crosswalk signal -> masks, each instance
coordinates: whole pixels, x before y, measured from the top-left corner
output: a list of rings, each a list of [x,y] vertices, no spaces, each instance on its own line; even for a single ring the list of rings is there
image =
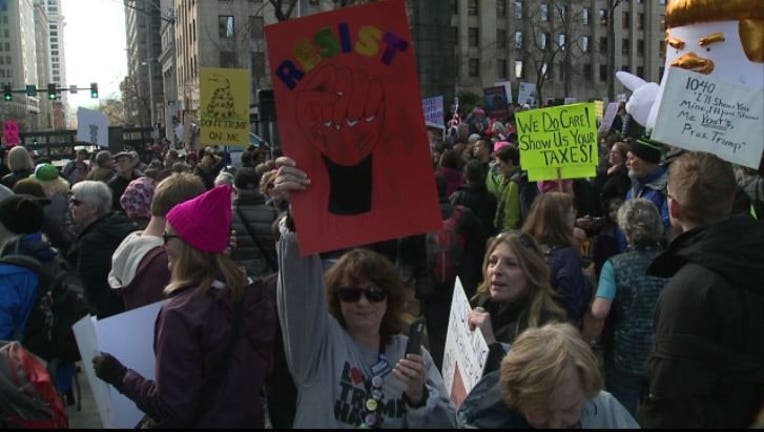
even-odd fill
[[[90,86],[90,92],[91,98],[96,99],[99,97],[98,91],[98,87],[97,83],[91,83]]]
[[[3,85],[3,92],[4,96],[3,96],[5,101],[11,101],[12,99],[12,90],[10,85]]]
[[[57,93],[56,84],[48,84],[48,99],[51,100],[56,100],[57,98]]]

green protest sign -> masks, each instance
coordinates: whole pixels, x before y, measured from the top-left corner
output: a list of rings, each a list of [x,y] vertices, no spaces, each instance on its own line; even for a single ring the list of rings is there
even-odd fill
[[[533,168],[528,170],[528,177],[529,181],[537,181],[548,180],[581,178],[592,177],[596,177],[596,166],[592,165],[585,165],[581,166],[569,166],[561,168]]]
[[[556,172],[557,168],[588,166],[595,167],[598,162],[598,137],[596,121],[596,108],[594,103],[581,103],[519,112],[515,113],[518,136],[518,147],[520,151],[522,168],[529,171],[540,169],[552,169]],[[570,178],[564,176],[555,178]]]

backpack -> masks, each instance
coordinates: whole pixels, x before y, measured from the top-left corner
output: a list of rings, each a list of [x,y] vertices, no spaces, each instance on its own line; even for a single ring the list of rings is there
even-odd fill
[[[463,236],[458,232],[457,228],[465,209],[462,205],[456,205],[450,217],[442,221],[442,226],[440,230],[426,234],[426,245],[428,268],[430,271],[432,279],[435,284],[452,284],[462,263],[462,257],[466,242]]]
[[[68,428],[68,418],[63,403],[49,374],[43,361],[26,349],[16,341],[2,343],[0,350],[0,428],[30,428],[63,429]]]
[[[36,259],[26,255],[13,254],[1,257],[0,262],[30,269],[38,275],[39,280],[36,302],[28,319],[22,341],[25,347],[47,361],[57,359],[63,362],[74,362],[81,358],[71,325],[92,311],[84,295],[84,285],[78,274],[68,270],[62,259],[58,257],[43,265]]]

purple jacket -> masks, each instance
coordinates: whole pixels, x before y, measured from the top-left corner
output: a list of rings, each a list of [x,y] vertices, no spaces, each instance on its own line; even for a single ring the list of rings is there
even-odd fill
[[[148,380],[129,369],[119,390],[136,403],[138,408],[168,428],[264,428],[261,394],[266,375],[272,364],[272,346],[275,334],[275,308],[264,292],[262,284],[258,281],[247,287],[240,338],[224,374],[219,375],[222,382],[217,385],[217,396],[206,394],[205,405],[201,406],[203,395],[216,386],[211,383],[204,385],[213,370],[224,364],[223,356],[231,335],[234,312],[230,297],[219,295],[219,289],[213,287],[203,296],[194,295],[194,288],[185,288],[175,292],[159,312],[155,325],[156,381]]]

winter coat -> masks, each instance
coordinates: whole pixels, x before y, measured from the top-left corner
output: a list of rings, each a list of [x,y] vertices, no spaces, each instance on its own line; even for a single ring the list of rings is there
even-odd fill
[[[0,340],[22,340],[25,333],[26,324],[36,302],[37,296],[38,276],[31,270],[24,267],[8,264],[0,263]]]
[[[162,307],[156,319],[154,341],[156,380],[149,380],[129,369],[118,389],[135,403],[137,407],[166,428],[212,428],[219,429],[242,428],[264,428],[262,393],[265,377],[272,364],[272,347],[275,331],[275,309],[268,299],[260,282],[253,283],[245,289],[242,320],[238,338],[231,358],[224,358],[233,330],[235,304],[220,282],[216,282],[204,295],[197,295],[195,285],[176,290]],[[213,383],[209,378],[219,370],[224,371],[216,377],[219,383]]]
[[[163,246],[163,240],[159,237],[144,235],[139,230],[128,235],[121,243],[112,255],[112,266],[108,276],[108,281],[111,288],[123,298],[126,310],[132,309],[150,304],[165,298],[163,291],[170,280],[167,254]]]
[[[648,359],[647,373],[650,380],[649,395],[643,402],[639,414],[642,427],[696,428],[748,428],[764,402],[764,347],[761,340],[764,333],[764,226],[747,215],[735,215],[725,221],[685,232],[672,241],[667,251],[657,257],[649,269],[649,274],[661,277],[672,277],[659,298],[654,321],[655,344]]]
[[[31,170],[21,170],[19,171],[13,171],[3,176],[1,180],[2,184],[11,189],[12,189],[18,181],[29,177],[34,172]]]
[[[545,258],[550,270],[550,282],[554,290],[558,293],[560,303],[567,312],[569,321],[573,323],[580,322],[590,303],[593,292],[593,285],[590,279],[584,275],[580,256],[576,249],[571,246],[561,246],[553,247],[542,245],[545,254]]]
[[[452,205],[462,205],[471,209],[481,222],[483,230],[486,236],[494,235],[495,231],[493,220],[496,212],[497,200],[495,196],[489,192],[484,183],[468,183],[459,187],[450,197],[450,201]]]
[[[255,190],[241,189],[235,202],[232,221],[232,228],[236,231],[237,247],[232,256],[233,260],[245,266],[248,275],[253,278],[263,276],[278,270],[274,235],[273,234],[273,224],[278,214],[274,208],[266,204],[264,196]],[[256,236],[257,241],[253,239],[252,234]],[[248,230],[248,226],[252,230],[251,234]],[[248,224],[242,220],[242,215]]]
[[[436,171],[436,173],[441,175],[445,178],[447,183],[446,188],[446,197],[450,196],[461,186],[465,183],[464,177],[461,172],[457,169],[440,166]]]

